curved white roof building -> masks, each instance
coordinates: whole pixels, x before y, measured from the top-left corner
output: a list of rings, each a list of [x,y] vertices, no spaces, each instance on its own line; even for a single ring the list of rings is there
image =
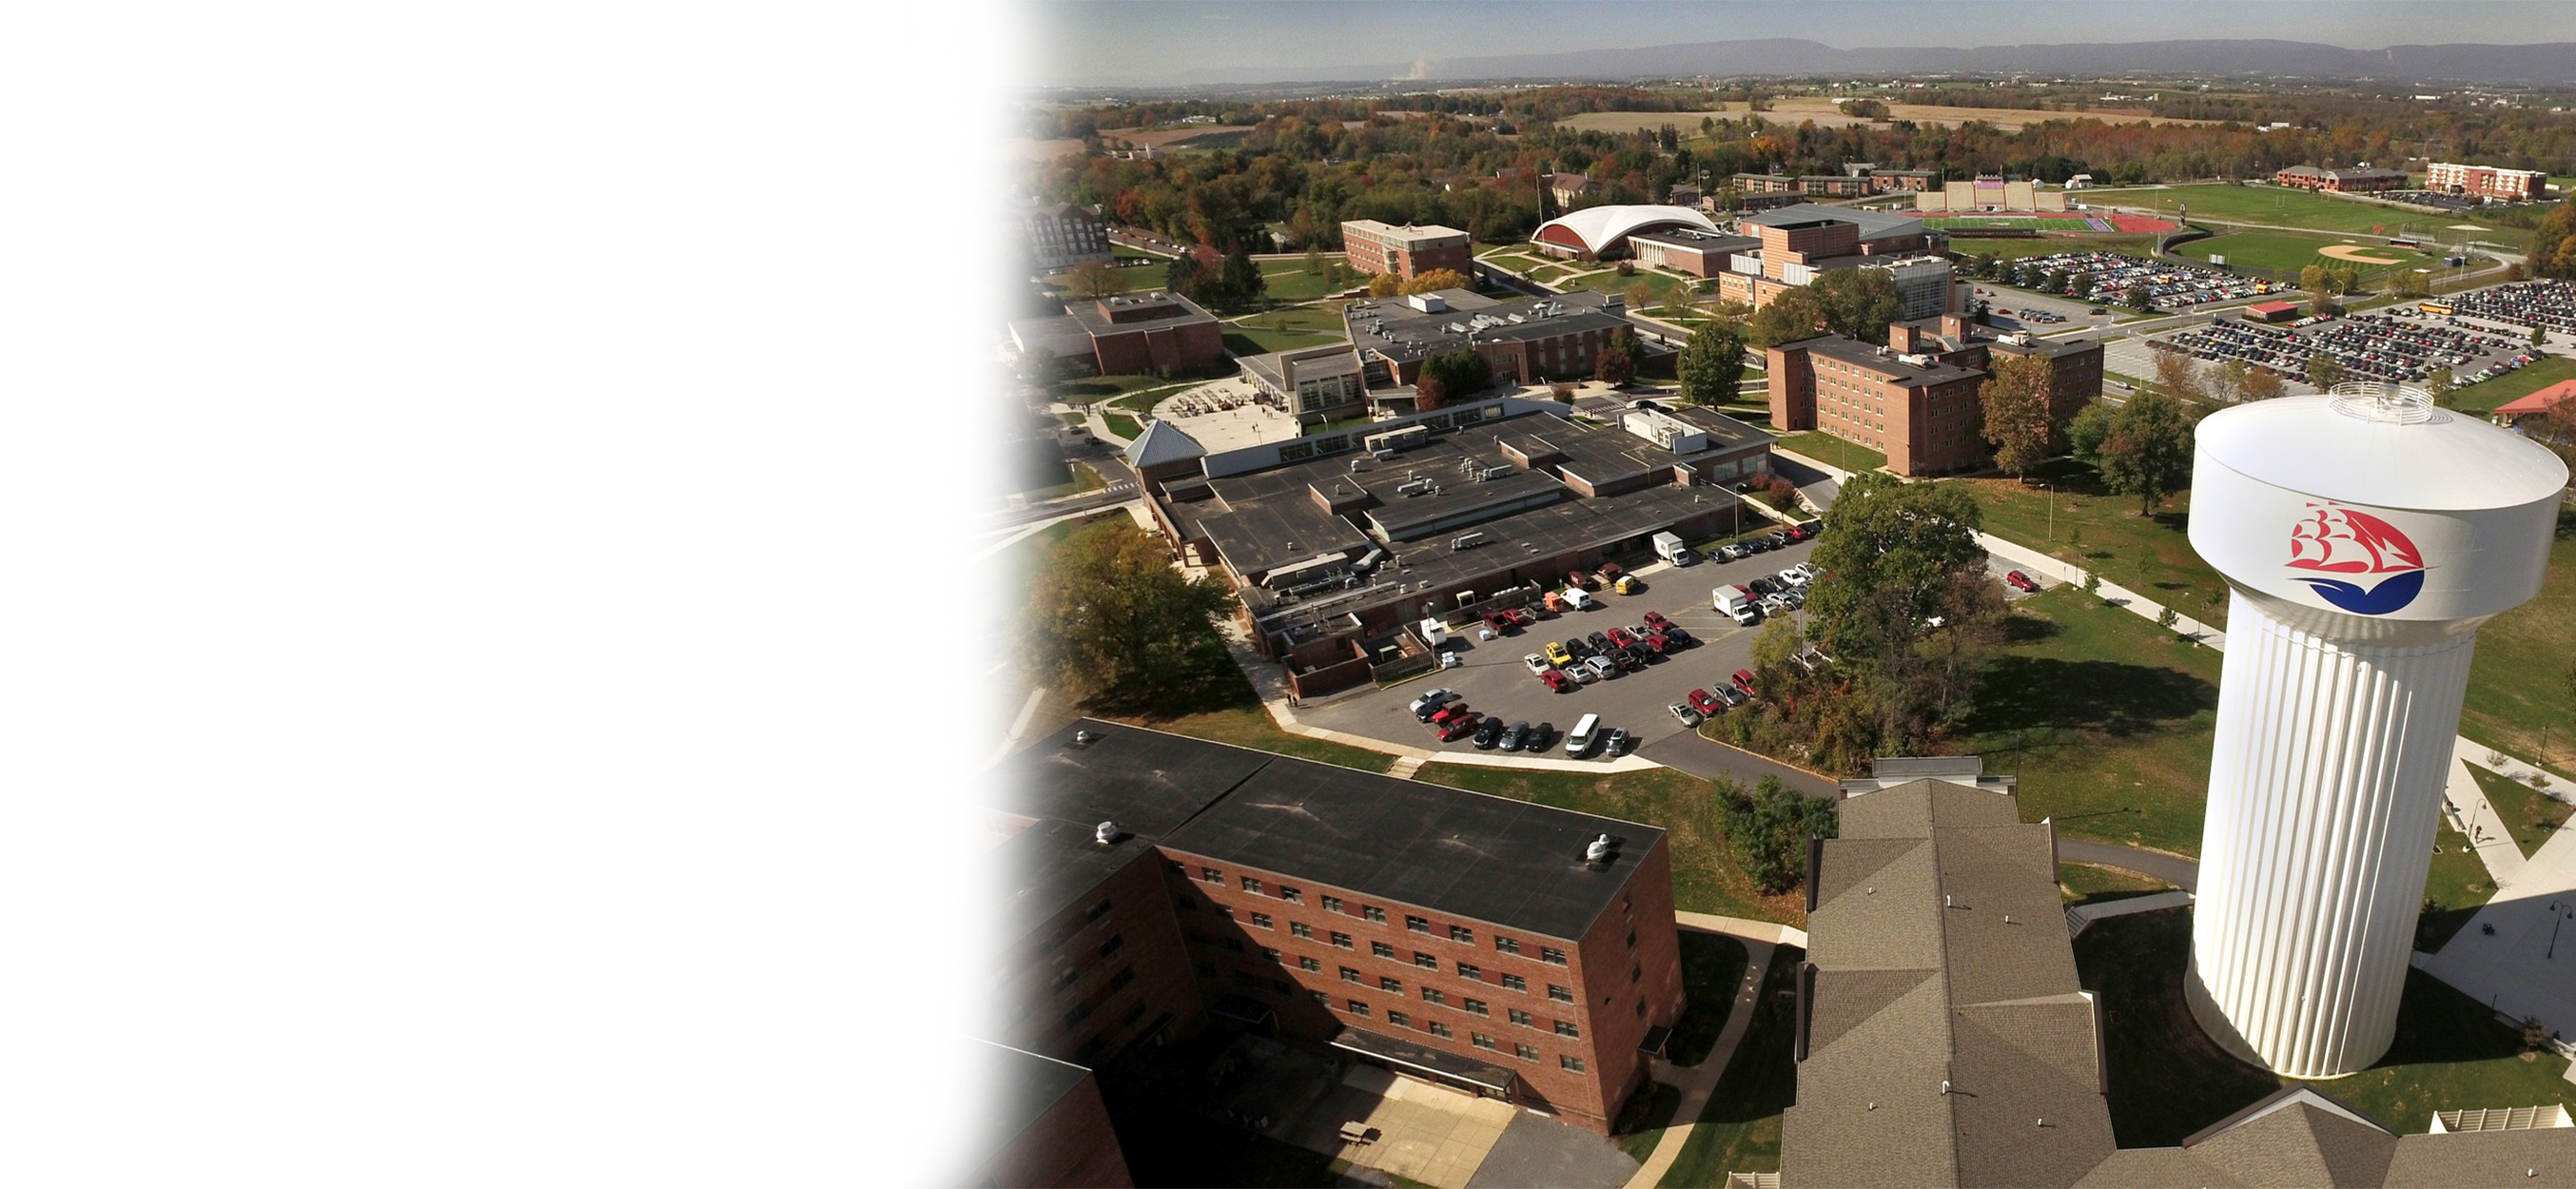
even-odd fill
[[[1717,233],[1717,225],[1694,209],[1670,205],[1611,205],[1580,209],[1540,225],[1531,240],[1547,249],[1592,257],[1622,245],[1629,235],[1645,231],[1681,228]]]

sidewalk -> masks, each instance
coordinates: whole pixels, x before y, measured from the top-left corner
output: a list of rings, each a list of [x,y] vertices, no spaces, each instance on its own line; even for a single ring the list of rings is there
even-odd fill
[[[1748,961],[1727,1019],[1709,1053],[1698,1065],[1682,1069],[1656,1057],[1652,1062],[1654,1079],[1676,1087],[1682,1095],[1670,1122],[1653,1151],[1627,1183],[1624,1189],[1650,1189],[1664,1178],[1688,1142],[1691,1133],[1741,1043],[1758,1006],[1757,998],[1776,944],[1756,936],[1735,934],[1748,951]],[[1732,919],[1676,912],[1677,921],[1685,927],[1733,934],[1730,929],[1706,929],[1695,921]],[[1740,922],[1778,930],[1786,927],[1754,922]],[[1804,943],[1804,933],[1789,929]]]

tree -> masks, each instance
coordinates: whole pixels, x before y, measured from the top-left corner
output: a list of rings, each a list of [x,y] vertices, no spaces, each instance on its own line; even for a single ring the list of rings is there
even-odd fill
[[[2267,367],[2256,366],[2248,370],[2243,378],[2240,391],[2245,401],[2257,401],[2277,398],[2284,393],[2284,383],[2280,375]]]
[[[1310,246],[1305,255],[1303,270],[1310,275],[1322,277],[1327,275],[1325,260],[1319,246]]]
[[[2165,393],[2185,402],[2205,402],[2207,398],[2197,364],[2192,357],[2179,351],[2160,351],[2155,353],[2155,368],[2157,372],[2157,386]]]
[[[2174,629],[2178,621],[2178,613],[2171,605],[2166,605],[2161,610],[2156,621],[2159,627],[2168,630]]]
[[[1247,251],[1239,248],[1223,257],[1219,272],[1217,300],[1230,304],[1247,305],[1258,301],[1266,290],[1266,279]]]
[[[2248,364],[2240,359],[2229,359],[2215,363],[2216,378],[2212,383],[2213,395],[2222,395],[2231,402],[2242,402],[2248,400],[2247,389],[2251,372]]]
[[[1656,287],[1651,281],[1641,278],[1626,287],[1622,295],[1628,308],[1632,310],[1644,310],[1655,304]]]
[[[2328,270],[2335,292],[2339,294],[2352,294],[2360,291],[2358,270],[2348,266],[2340,266]]]
[[[1027,602],[1021,632],[1038,679],[1077,702],[1112,709],[1132,710],[1185,707],[1213,682],[1236,678],[1230,665],[1209,666],[1203,654],[1212,644],[1211,621],[1226,610],[1232,597],[1222,582],[1211,577],[1189,578],[1174,568],[1169,550],[1123,517],[1079,528],[1049,552]]]
[[[2096,400],[2089,403],[2074,416],[2066,429],[2070,451],[2079,459],[2098,463],[2101,445],[2109,436],[2111,423],[2116,413],[2115,408],[2106,402]]]
[[[1621,326],[1611,330],[1596,358],[1595,380],[1614,385],[1623,385],[1633,376],[1640,356],[1643,350],[1642,345],[1627,327]]]
[[[1452,269],[1433,269],[1416,275],[1412,280],[1401,283],[1396,290],[1398,295],[1412,295],[1446,289],[1473,290],[1473,281],[1464,274]]]
[[[1483,390],[1491,381],[1491,364],[1470,348],[1429,357],[1422,364],[1422,376],[1437,379],[1441,398],[1445,400],[1466,399]]]
[[[2321,391],[2329,390],[2343,379],[2344,369],[2338,361],[2328,354],[2320,352],[2311,355],[2307,365],[2306,374],[2309,383]]]
[[[1943,613],[1941,594],[1949,573],[1965,566],[1982,565],[1987,555],[1974,536],[1982,523],[1982,512],[1967,487],[1954,484],[1907,484],[1881,472],[1862,472],[1842,484],[1834,504],[1832,530],[1820,538],[1811,560],[1833,580],[1812,586],[1808,604],[1809,631],[1834,655],[1867,655],[1889,630],[1910,642],[1914,625]],[[1865,601],[1882,592],[1895,601],[1880,622],[1873,622]]]
[[[1767,347],[1814,336],[1824,328],[1824,311],[1811,286],[1786,289],[1755,312],[1748,324],[1748,339],[1754,346]]]
[[[1716,322],[1697,330],[1675,360],[1681,399],[1694,404],[1713,406],[1728,403],[1734,399],[1745,371],[1743,328],[1731,322]]]
[[[2112,491],[2140,497],[2142,516],[2151,514],[2158,502],[2187,483],[2192,463],[2192,425],[2183,405],[2169,394],[2151,389],[2132,396],[2112,418],[2109,432],[2099,448],[2100,468],[2105,485]]]
[[[2021,478],[2056,452],[2057,428],[2050,417],[2049,363],[2037,355],[2005,356],[1995,358],[1989,377],[1980,387],[1979,396],[1984,418],[1984,437],[1992,444],[1995,466]]]
[[[1074,267],[1067,276],[1067,289],[1076,295],[1088,299],[1097,300],[1121,292],[1124,282],[1119,270],[1105,261],[1085,261]]]
[[[2427,392],[2439,406],[2448,407],[2452,404],[2456,387],[2451,367],[2447,365],[2438,365],[2428,370],[2424,385]]]
[[[2298,286],[2314,295],[2325,294],[2331,287],[2333,278],[2325,266],[2317,264],[2309,264],[2300,269],[2298,276]]]
[[[1447,403],[1447,392],[1444,380],[1426,366],[1416,381],[1416,409],[1420,412],[1436,411]]]
[[[2542,325],[2534,325],[2531,329],[2527,344],[2536,348],[2545,344],[2546,330]]]
[[[1028,383],[1031,389],[1043,389],[1061,382],[1072,372],[1047,345],[1036,345],[1020,352],[1020,383]]]
[[[2070,294],[2079,300],[2088,299],[2095,284],[2095,278],[2091,272],[2075,274],[2070,283]]]
[[[2154,308],[2152,298],[2144,285],[2140,284],[2131,286],[2127,292],[2124,303],[2127,308],[2140,313],[2151,313]]]
[[[2576,197],[2569,197],[2549,212],[2536,226],[2528,256],[2531,276],[2539,277],[2566,278],[2576,277]]]
[[[1381,273],[1373,274],[1368,284],[1367,291],[1371,298],[1383,298],[1396,295],[1402,281],[1395,273]]]
[[[1720,779],[1714,790],[1719,824],[1749,878],[1767,894],[1777,894],[1797,885],[1804,877],[1810,837],[1833,838],[1838,830],[1837,803],[1831,799],[1807,796],[1785,787],[1776,776],[1766,775],[1749,791],[1731,779]]]
[[[1888,325],[1902,316],[1903,303],[1891,274],[1880,268],[1860,267],[1824,272],[1805,288],[1813,291],[1828,329],[1856,341],[1873,345],[1886,343]]]
[[[1209,282],[1206,269],[1194,251],[1184,250],[1165,267],[1165,289],[1198,302],[1204,298],[1204,288]]]

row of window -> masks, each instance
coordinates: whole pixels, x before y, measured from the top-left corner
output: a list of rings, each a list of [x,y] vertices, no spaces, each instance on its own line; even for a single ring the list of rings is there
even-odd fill
[[[1444,1022],[1433,1020],[1424,1022],[1421,1030],[1444,1039],[1454,1039],[1454,1030]],[[1525,1043],[1516,1042],[1512,1045],[1515,1057],[1524,1061],[1537,1062],[1541,1055],[1535,1047]],[[1371,1007],[1364,1001],[1354,999],[1344,1001],[1343,1010],[1356,1017],[1371,1018]],[[1481,1049],[1498,1050],[1498,1044],[1495,1038],[1487,1034],[1470,1031],[1471,1044]],[[1583,1073],[1586,1069],[1584,1058],[1560,1054],[1560,1067],[1570,1072]],[[1408,1014],[1398,1011],[1389,1011],[1386,1015],[1387,1022],[1395,1027],[1409,1028],[1413,1026]],[[1330,1006],[1333,1000],[1323,992],[1313,992],[1316,1002]]]
[[[1448,939],[1461,944],[1476,944],[1474,929],[1454,923],[1447,928]],[[1492,939],[1496,951],[1518,955],[1524,952],[1518,938],[1497,935]],[[1554,965],[1568,965],[1567,954],[1560,948],[1543,945],[1539,950],[1541,960]],[[1404,921],[1408,931],[1428,934],[1434,931],[1428,918],[1408,914]],[[1359,915],[1368,922],[1386,923],[1388,919],[1383,907],[1362,904]],[[1319,898],[1324,911],[1349,915],[1344,899],[1327,894]],[[1276,897],[1288,903],[1303,904],[1303,892],[1299,887],[1281,885]],[[1268,896],[1264,881],[1255,877],[1240,877],[1242,891]],[[1257,911],[1246,914],[1253,927],[1275,928],[1273,915]],[[1223,875],[1217,868],[1201,868],[1202,881],[1223,886]],[[1292,921],[1289,926],[1293,935],[1310,939],[1314,935],[1310,925]],[[1350,936],[1336,931],[1328,933],[1334,945],[1351,948]],[[1219,904],[1218,911],[1232,918],[1233,909]],[[1184,907],[1194,907],[1194,903],[1184,898]]]

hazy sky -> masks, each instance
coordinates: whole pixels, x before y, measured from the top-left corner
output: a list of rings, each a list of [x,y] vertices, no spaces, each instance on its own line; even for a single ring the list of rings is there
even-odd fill
[[[2558,0],[2172,0],[2081,0],[1889,3],[1878,0],[1643,2],[1636,0],[1369,0],[1036,0],[1031,4],[1041,84],[1151,84],[1183,69],[1246,66],[1331,66],[1774,37],[1804,38],[1839,48],[1909,44],[1952,46],[2219,38],[2276,38],[2372,49],[2398,44],[2576,42],[2576,5]]]

